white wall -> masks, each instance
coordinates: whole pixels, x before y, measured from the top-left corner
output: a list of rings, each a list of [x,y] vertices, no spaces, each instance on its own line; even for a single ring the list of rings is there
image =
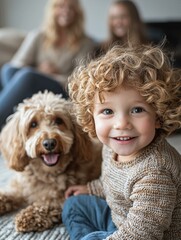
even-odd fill
[[[0,0],[0,27],[9,27],[18,28],[24,30],[30,30],[35,28],[41,25],[42,20],[44,12],[44,7],[47,1],[45,0]],[[156,21],[181,20],[181,0],[133,0],[137,5],[142,17],[146,21]],[[109,5],[115,0],[80,0],[85,11],[86,19],[86,29],[87,33],[96,39],[101,40],[107,38],[107,14]]]
[[[24,30],[30,30],[35,28],[41,24],[43,15],[44,13],[44,7],[47,1],[45,0],[0,0],[0,26],[3,27],[7,27],[18,28]]]
[[[181,0],[133,0],[138,8],[138,9],[143,20],[146,21],[150,22],[155,21],[169,21],[180,20],[181,22]],[[107,16],[109,5],[115,0],[81,0],[83,6],[85,10],[87,18],[86,25],[87,32],[91,35],[98,39],[105,39],[107,36]]]
[[[142,16],[145,21],[154,21],[177,20],[181,20],[181,0],[133,0],[137,5],[138,6]]]
[[[107,19],[108,11],[110,4],[114,1],[112,0],[81,0],[82,5],[85,11],[86,23],[86,29],[88,34],[98,40],[101,40],[106,38],[108,34],[107,23]]]

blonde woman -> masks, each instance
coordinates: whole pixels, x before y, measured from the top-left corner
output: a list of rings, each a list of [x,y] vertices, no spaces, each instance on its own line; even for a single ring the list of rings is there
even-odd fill
[[[94,42],[84,34],[84,15],[82,9],[78,0],[50,0],[47,5],[45,11],[45,19],[42,28],[29,33],[22,45],[9,64],[4,65],[2,69],[2,81],[3,89],[0,93],[0,128],[7,116],[12,113],[13,107],[27,97],[31,97],[31,95],[41,90],[42,91],[47,89],[56,93],[62,93],[66,99],[68,96],[66,90],[67,78],[74,68],[81,60],[86,58],[92,51],[94,47]]]

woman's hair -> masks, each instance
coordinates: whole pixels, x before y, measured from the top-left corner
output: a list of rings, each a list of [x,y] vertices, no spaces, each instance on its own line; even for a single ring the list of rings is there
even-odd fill
[[[146,28],[144,23],[141,19],[139,12],[136,6],[132,1],[128,0],[118,0],[114,2],[111,4],[117,6],[121,5],[125,7],[126,8],[130,18],[130,26],[128,34],[126,38],[121,38],[115,35],[111,27],[111,21],[110,19],[108,20],[110,36],[108,41],[105,43],[105,47],[107,46],[114,45],[114,43],[126,44],[124,43],[129,42],[133,45],[136,45],[146,43],[147,41],[146,32]]]
[[[44,29],[46,38],[45,39],[45,43],[47,46],[51,45],[56,46],[60,39],[61,38],[60,27],[55,20],[54,15],[54,10],[56,5],[58,1],[60,2],[60,0],[53,0],[49,0],[45,10]],[[70,47],[75,47],[79,45],[80,41],[84,36],[84,15],[83,11],[79,2],[79,0],[61,0],[64,1],[68,1],[72,2],[72,6],[74,7],[75,17],[75,21],[74,19],[73,24],[66,28],[66,31],[68,35],[68,43]]]
[[[160,122],[161,130],[164,134],[168,135],[176,129],[181,128],[181,70],[173,69],[167,55],[162,50],[161,46],[144,45],[135,47],[121,47],[120,45],[112,47],[106,54],[95,60],[93,60],[86,66],[79,66],[69,78],[69,91],[70,97],[75,105],[75,109],[78,122],[90,136],[95,137],[96,135],[93,116],[95,94],[97,93],[102,103],[104,100],[104,92],[109,92],[113,91],[120,86],[133,88],[138,91],[143,96],[147,103],[153,107]]]

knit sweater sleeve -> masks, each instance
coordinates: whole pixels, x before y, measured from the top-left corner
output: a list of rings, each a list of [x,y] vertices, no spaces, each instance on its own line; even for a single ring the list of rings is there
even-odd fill
[[[104,198],[105,198],[105,196],[102,182],[102,178],[100,177],[99,179],[95,180],[92,181],[87,183],[88,190],[89,194],[98,196]]]
[[[119,228],[118,226],[118,230],[108,237],[107,236],[106,240],[128,240],[126,239],[135,240],[155,240],[153,239],[162,240],[164,231],[168,229],[171,223],[172,214],[176,199],[176,194],[177,192],[170,173],[165,170],[155,170],[151,171],[151,170],[146,174],[142,174],[139,179],[133,185],[131,193],[130,198],[132,202],[132,206],[129,210],[126,220]]]
[[[111,155],[111,153],[110,149],[108,150],[109,149],[105,146],[103,146],[102,155],[103,159],[102,163],[101,176],[97,179],[87,183],[88,190],[89,194],[98,196],[99,197],[105,198],[105,194],[103,185],[103,181],[104,177],[103,176],[105,167],[106,169],[107,167],[107,159],[109,159]]]

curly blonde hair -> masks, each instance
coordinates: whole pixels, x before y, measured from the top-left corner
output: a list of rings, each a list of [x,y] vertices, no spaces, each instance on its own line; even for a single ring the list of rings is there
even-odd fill
[[[138,47],[127,47],[115,46],[111,49],[103,56],[95,60],[93,60],[86,66],[81,66],[77,68],[69,78],[69,91],[70,97],[74,103],[78,122],[83,128],[92,137],[96,136],[94,121],[93,116],[95,94],[98,93],[99,97],[102,102],[104,101],[103,93],[114,91],[119,86],[125,86],[133,88],[139,91],[146,101],[149,104],[153,107],[160,122],[162,132],[167,135],[168,135],[181,126],[181,70],[173,69],[167,55],[162,50],[161,46],[142,45]]]
[[[80,44],[80,40],[81,40],[85,37],[84,28],[84,15],[83,10],[80,4],[79,0],[61,0],[64,1],[70,1],[74,9],[75,15],[75,20],[73,24],[66,29],[66,31],[68,35],[68,44],[73,48]],[[45,17],[43,25],[44,30],[46,38],[45,39],[45,45],[47,46],[51,45],[56,46],[56,45],[59,41],[61,37],[60,30],[60,28],[56,22],[54,18],[54,10],[56,5],[59,0],[49,0],[45,9]]]

